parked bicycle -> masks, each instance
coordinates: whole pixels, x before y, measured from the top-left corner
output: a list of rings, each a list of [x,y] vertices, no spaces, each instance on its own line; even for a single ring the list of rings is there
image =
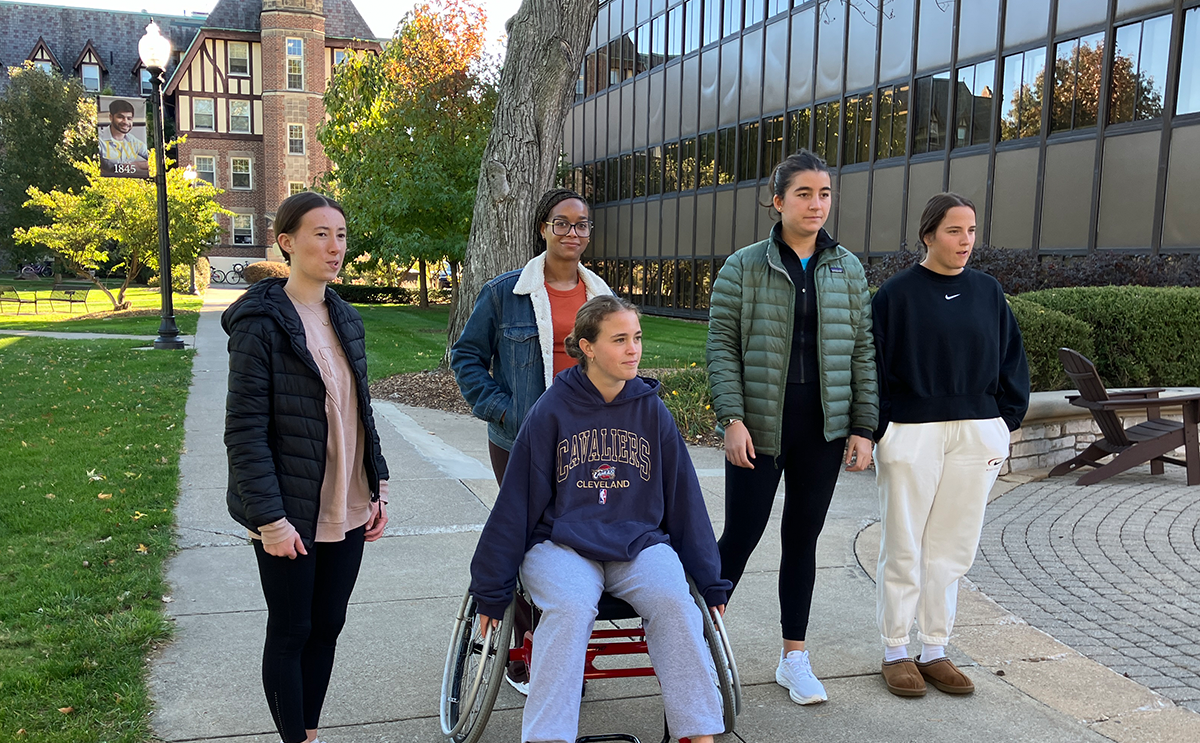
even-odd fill
[[[239,284],[245,282],[243,274],[246,264],[240,263],[234,263],[229,272],[227,272],[226,277],[229,284]]]
[[[39,263],[34,263],[21,265],[17,273],[18,278],[30,280],[45,277],[49,277],[53,275],[53,265],[51,261],[44,261]]]
[[[210,284],[223,284],[226,280],[226,273],[212,266],[210,276]]]

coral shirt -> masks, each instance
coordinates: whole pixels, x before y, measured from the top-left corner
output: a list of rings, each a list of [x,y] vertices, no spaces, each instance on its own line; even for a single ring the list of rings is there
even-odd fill
[[[577,361],[566,353],[564,343],[566,338],[573,330],[577,312],[587,299],[586,286],[579,280],[573,289],[563,291],[552,288],[547,282],[546,287],[551,307],[551,316],[553,328],[553,372],[556,376],[560,372],[575,365]]]

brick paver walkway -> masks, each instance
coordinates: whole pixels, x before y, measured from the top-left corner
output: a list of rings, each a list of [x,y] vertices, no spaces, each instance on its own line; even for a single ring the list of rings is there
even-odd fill
[[[1200,487],[1186,487],[1180,468],[1167,467],[1167,475],[1125,474],[1091,487],[1076,487],[1073,476],[1029,483],[1011,491],[990,505],[978,558],[969,576],[979,588],[1018,616],[1089,657],[1197,712],[1200,708]]]

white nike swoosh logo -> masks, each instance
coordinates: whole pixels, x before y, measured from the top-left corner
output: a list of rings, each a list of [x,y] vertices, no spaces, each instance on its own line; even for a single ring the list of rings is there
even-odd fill
[[[945,295],[945,299],[947,300],[951,300],[960,296],[962,295],[960,294],[956,294],[952,295]]]

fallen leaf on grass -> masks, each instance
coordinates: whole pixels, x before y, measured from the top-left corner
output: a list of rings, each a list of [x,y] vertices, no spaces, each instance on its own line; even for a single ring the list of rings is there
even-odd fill
[[[87,475],[89,482],[96,481],[104,480],[107,478],[102,474],[98,474],[95,469],[91,469],[87,471]]]
[[[107,500],[113,497],[113,493],[104,493],[102,492],[98,494],[97,498],[101,500]]]
[[[54,499],[56,498],[55,494],[51,493],[47,493],[45,496],[46,499]]]
[[[98,540],[97,539],[97,543],[105,543],[110,542],[112,538],[113,537],[109,536],[102,539]]]
[[[173,597],[165,595],[161,597],[161,599],[163,603],[172,603],[173,601]]]
[[[58,708],[58,712],[65,714],[71,714],[74,710],[74,708],[70,706]]]
[[[140,518],[145,517],[143,516],[147,515],[139,511],[135,511],[134,515],[133,516],[133,520],[140,520]]]
[[[140,554],[148,554],[148,548],[143,544],[139,544],[135,551]]]

